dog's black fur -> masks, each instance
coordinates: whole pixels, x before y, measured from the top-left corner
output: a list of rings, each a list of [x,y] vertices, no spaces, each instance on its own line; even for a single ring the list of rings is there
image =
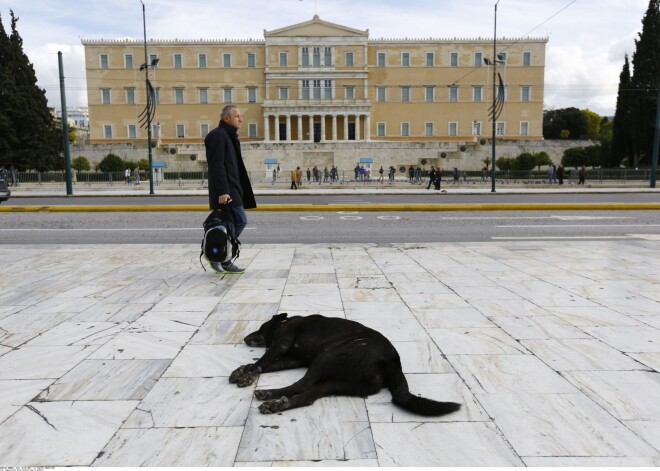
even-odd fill
[[[438,416],[457,411],[462,405],[452,402],[440,402],[412,395],[402,370],[399,354],[388,339],[378,332],[354,321],[338,318],[329,318],[319,315],[289,317],[285,312],[274,316],[257,330],[244,338],[246,344],[253,347],[267,347],[265,354],[255,363],[239,367],[231,374],[229,381],[243,387],[250,385],[263,373],[308,366],[308,371],[302,379],[286,388],[254,391],[255,398],[267,401],[258,406],[261,413],[274,413],[289,409],[310,405],[318,398],[331,395],[341,395],[365,397],[378,392],[381,388],[386,387],[391,391],[393,403],[409,411],[426,416]]]

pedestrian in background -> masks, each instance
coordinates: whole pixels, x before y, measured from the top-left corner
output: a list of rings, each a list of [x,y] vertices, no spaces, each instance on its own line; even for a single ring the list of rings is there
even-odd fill
[[[584,165],[583,165],[580,170],[578,174],[579,178],[578,184],[583,184],[584,186],[587,173],[587,171]]]
[[[297,173],[295,169],[292,169],[291,172],[291,184],[290,189],[297,189]]]
[[[433,185],[435,181],[436,175],[436,171],[434,166],[432,166],[430,171],[429,174],[429,182],[427,186],[427,190],[430,189],[431,185]]]

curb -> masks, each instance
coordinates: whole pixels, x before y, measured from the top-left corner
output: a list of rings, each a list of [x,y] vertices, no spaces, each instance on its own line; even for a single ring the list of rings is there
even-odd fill
[[[248,211],[261,212],[323,212],[356,211],[360,212],[417,211],[539,211],[552,210],[556,211],[585,210],[660,210],[660,203],[470,203],[444,204],[422,203],[400,204],[333,204],[325,205],[303,204],[284,204],[262,205]],[[0,213],[66,212],[182,212],[209,211],[208,205],[201,204],[189,205],[52,205],[0,206]]]

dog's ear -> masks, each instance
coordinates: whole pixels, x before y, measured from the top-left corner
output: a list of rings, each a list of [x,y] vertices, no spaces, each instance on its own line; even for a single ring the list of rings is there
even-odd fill
[[[282,313],[273,316],[273,319],[276,320],[280,321],[285,319],[288,317],[288,313]]]

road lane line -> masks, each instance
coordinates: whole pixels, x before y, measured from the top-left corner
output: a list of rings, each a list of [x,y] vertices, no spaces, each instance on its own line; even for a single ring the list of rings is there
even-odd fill
[[[624,236],[519,236],[521,237],[512,236],[496,237],[494,236],[490,239],[497,240],[586,240],[591,240],[596,239],[600,240],[615,239],[633,239],[637,237],[635,237],[628,235]]]
[[[546,225],[499,225],[494,227],[501,228],[568,228],[594,228],[615,227],[619,228],[634,227],[660,227],[660,224],[559,224],[555,225],[548,224]]]

